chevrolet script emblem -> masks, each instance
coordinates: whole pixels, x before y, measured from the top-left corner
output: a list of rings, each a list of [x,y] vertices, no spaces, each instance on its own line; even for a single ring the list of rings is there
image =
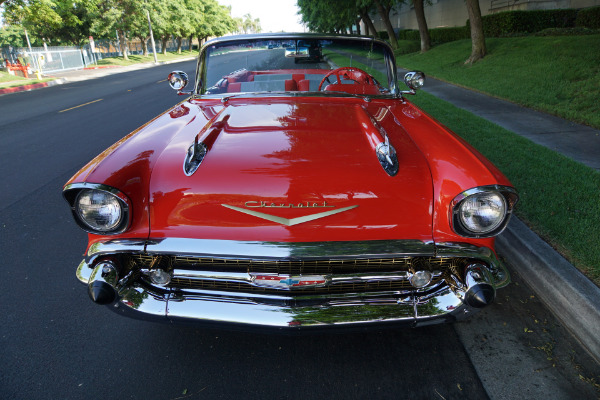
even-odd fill
[[[225,204],[221,204],[222,206],[239,212],[284,225],[288,226],[292,226],[322,218],[350,210],[359,207],[357,205],[310,214],[303,216],[289,219],[244,208],[229,205]],[[329,205],[325,202],[318,203],[316,202],[309,202],[294,204],[290,203],[286,204],[279,204],[260,201],[249,201],[245,203],[245,207],[258,208],[304,208],[308,209],[319,208],[331,208],[336,207]]]

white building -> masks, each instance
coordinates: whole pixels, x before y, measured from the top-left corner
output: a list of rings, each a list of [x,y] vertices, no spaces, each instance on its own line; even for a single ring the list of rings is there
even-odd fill
[[[600,0],[479,0],[482,15],[512,10],[543,10],[547,9],[584,8],[595,6],[600,6]],[[425,17],[429,28],[464,26],[468,18],[465,0],[431,0],[431,5],[425,4]],[[394,7],[390,13],[390,21],[395,29],[418,29],[414,8],[411,2]],[[377,31],[386,31],[385,27],[381,18],[378,13],[373,13],[371,17]],[[361,31],[365,32],[364,25],[361,21]]]

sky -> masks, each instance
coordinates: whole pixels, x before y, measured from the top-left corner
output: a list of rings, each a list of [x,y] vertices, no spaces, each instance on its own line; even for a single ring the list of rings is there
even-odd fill
[[[304,28],[300,23],[300,15],[298,15],[298,8],[296,4],[296,0],[217,0],[220,4],[232,7],[231,12],[232,17],[242,17],[249,12],[253,19],[259,18],[263,32],[304,32]]]

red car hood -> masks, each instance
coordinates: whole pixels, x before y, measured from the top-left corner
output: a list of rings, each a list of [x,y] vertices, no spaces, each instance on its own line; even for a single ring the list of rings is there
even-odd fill
[[[374,105],[365,106],[332,101],[326,104],[289,99],[275,100],[268,104],[237,99],[228,105],[199,132],[190,125],[179,133],[163,151],[154,167],[150,183],[150,238],[172,237],[269,241],[330,241],[404,239],[432,240],[432,180],[427,161],[387,108]],[[381,166],[374,149],[386,131],[396,151],[399,162],[399,173],[390,177]],[[186,177],[183,166],[187,151],[196,136],[209,147],[206,155],[196,172]]]

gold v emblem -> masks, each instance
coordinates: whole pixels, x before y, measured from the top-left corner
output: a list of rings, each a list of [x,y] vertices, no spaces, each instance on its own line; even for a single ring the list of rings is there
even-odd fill
[[[334,210],[322,212],[300,217],[289,219],[242,208],[229,205],[225,204],[220,204],[224,207],[243,213],[257,217],[263,219],[281,224],[287,226],[291,226],[307,222],[329,216],[350,210],[359,206],[357,205],[351,206]]]

